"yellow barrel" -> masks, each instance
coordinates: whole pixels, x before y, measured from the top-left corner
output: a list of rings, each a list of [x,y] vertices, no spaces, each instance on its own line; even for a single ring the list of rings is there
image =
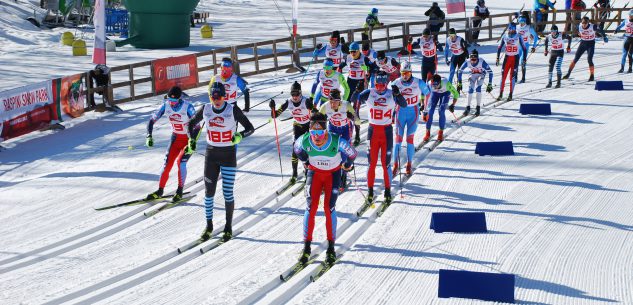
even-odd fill
[[[205,24],[200,29],[201,38],[210,39],[213,37],[213,29],[211,25]]]
[[[73,56],[86,56],[87,54],[87,50],[85,41],[80,39],[76,39],[72,44],[73,50]]]
[[[299,34],[297,34],[297,48],[300,49],[302,48],[302,39],[301,39]],[[292,41],[290,41],[290,47],[292,50]]]
[[[72,32],[70,32],[66,31],[68,32],[63,32],[61,36],[61,40],[62,44],[68,46],[72,46],[72,45],[74,41],[74,36]]]

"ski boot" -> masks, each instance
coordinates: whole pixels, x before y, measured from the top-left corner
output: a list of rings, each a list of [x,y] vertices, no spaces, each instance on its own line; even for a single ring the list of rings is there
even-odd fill
[[[496,101],[502,101],[503,99],[503,93],[502,91],[498,97],[497,97]]]
[[[590,76],[588,80],[588,82],[594,81],[594,74],[590,74]]]
[[[209,240],[211,237],[213,229],[213,224],[212,220],[207,220],[207,225],[205,229],[202,233],[200,237],[200,240],[205,241]]]
[[[298,175],[294,174],[293,175],[290,179],[290,184],[295,184],[297,180],[297,176]]]
[[[551,88],[552,87],[552,83],[553,82],[549,81],[546,86],[545,88]]]
[[[311,241],[304,241],[304,248],[302,253],[298,260],[300,263],[304,265],[308,263],[311,253]]]
[[[463,113],[464,116],[468,115],[470,112],[470,108],[471,110],[470,106],[466,106],[466,107]]]
[[[163,192],[164,192],[163,188],[159,188],[158,190],[154,192],[147,195],[146,200],[155,200],[159,199],[163,196]]]
[[[183,197],[183,191],[182,187],[178,187],[178,188],[175,194],[172,198],[172,202],[175,203],[181,201]]]
[[[633,66],[629,66],[628,72],[626,73],[633,73]]]
[[[438,132],[437,136],[437,140],[439,141],[443,141],[444,139],[443,131],[441,128]]]
[[[387,205],[391,204],[392,200],[392,198],[391,194],[390,189],[385,189],[384,196],[384,203]]]
[[[480,114],[480,106],[476,106],[476,108],[474,116],[479,116]]]
[[[509,97],[505,100],[508,101],[512,101],[513,97],[512,99],[512,93],[511,93],[507,96]]]
[[[624,71],[624,65],[621,65],[621,67],[619,71],[617,72],[619,73],[623,73]]]
[[[561,86],[561,81],[559,78],[555,87],[556,88],[560,88]]]
[[[225,242],[229,241],[232,237],[232,229],[231,227],[227,227],[225,226],[223,233],[222,240]]]
[[[334,247],[335,242],[333,241],[328,241],[328,247],[326,253],[326,258],[325,260],[327,264],[332,265],[336,262],[336,253]]]
[[[412,167],[411,162],[407,162],[406,167],[406,174],[407,176],[411,176],[412,172]]]
[[[357,135],[354,140],[353,142],[353,146],[358,146],[360,144],[361,140],[359,136]]]
[[[428,142],[430,139],[430,129],[428,129],[427,128],[426,133],[423,139],[424,142]]]
[[[367,201],[369,202],[373,202],[374,199],[373,188],[370,188],[368,191]]]
[[[570,75],[570,72],[568,72],[568,73],[564,75],[562,79],[565,80],[569,79]]]
[[[523,84],[524,82],[525,84],[525,77],[522,77],[522,78],[519,83]]]
[[[399,165],[399,163],[397,162],[395,162],[392,170],[392,176],[396,176],[397,175],[399,170],[400,170]]]

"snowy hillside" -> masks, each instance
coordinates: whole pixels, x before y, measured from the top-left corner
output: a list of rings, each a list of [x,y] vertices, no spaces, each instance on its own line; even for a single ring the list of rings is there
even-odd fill
[[[233,240],[201,255],[197,248],[178,254],[177,249],[197,238],[204,226],[204,186],[201,181],[204,159],[203,139],[188,164],[187,189],[195,198],[150,217],[143,215],[157,206],[142,205],[97,211],[93,208],[139,198],[156,189],[171,129],[164,118],[154,126],[155,148],[144,148],[146,122],[161,100],[153,98],[122,104],[122,114],[92,113],[71,122],[65,131],[38,133],[1,143],[0,163],[0,304],[415,304],[487,304],[491,302],[437,298],[438,269],[515,273],[517,304],[633,304],[633,260],[629,250],[633,247],[633,150],[630,145],[633,79],[630,74],[618,74],[622,39],[614,36],[608,44],[598,43],[595,56],[597,80],[624,80],[625,91],[597,91],[587,82],[588,68],[584,57],[562,89],[546,89],[547,62],[540,49],[528,62],[527,83],[517,85],[514,102],[498,103],[484,93],[484,114],[463,125],[448,123],[447,138],[435,151],[420,150],[414,157],[416,167],[413,176],[400,187],[398,177],[394,178],[395,201],[380,218],[375,207],[359,219],[354,215],[364,199],[354,186],[339,197],[337,204],[338,219],[337,248],[343,259],[314,284],[308,279],[318,262],[284,284],[278,276],[295,262],[302,248],[302,222],[306,204],[302,192],[293,197],[288,191],[277,197],[273,193],[290,175],[292,123],[277,121],[282,151],[283,181],[281,177],[272,123],[267,124],[239,144]],[[222,13],[212,19],[217,32],[235,35],[211,41],[216,46],[285,35],[285,27],[271,1],[211,1],[200,4],[202,10],[214,11],[218,7],[243,14],[240,23],[230,23],[237,18]],[[2,80],[14,85],[25,80],[10,73],[28,62],[28,80],[65,74],[90,67],[89,60],[67,70],[59,56],[70,52],[51,41],[46,47],[0,54]],[[486,212],[489,234],[437,234],[428,228],[432,211]],[[347,27],[345,8],[361,19],[370,7],[364,4],[356,8],[341,1],[312,1],[303,5],[305,26],[313,33],[331,28],[318,22],[329,16],[337,25]],[[280,73],[249,78],[253,104],[286,90],[304,75]],[[513,140],[516,156],[481,157],[474,154],[475,142]],[[112,56],[113,65],[199,49],[204,42],[196,41],[190,50],[119,52]],[[365,141],[359,148],[355,177],[360,192],[366,193],[367,154]],[[517,113],[520,103],[552,103],[552,116],[524,116]],[[393,22],[412,8],[384,0],[380,15],[384,22]],[[312,253],[325,253],[325,218],[318,212]],[[250,111],[247,115],[256,127],[267,122],[270,113],[266,102]],[[224,226],[224,201],[218,189],[216,196],[216,232]],[[194,101],[207,102],[206,87],[187,91]],[[493,46],[479,47],[481,57],[494,65]],[[15,39],[27,31],[3,36],[17,46],[26,44]],[[174,191],[177,178],[174,168],[166,190]],[[313,70],[302,83],[305,93],[313,80]],[[236,32],[239,27],[250,28],[252,38]],[[414,76],[420,73],[419,57],[413,59]],[[416,134],[416,145],[422,140],[424,129],[421,124]],[[493,66],[496,95],[500,68]],[[497,0],[488,3],[492,8],[509,7]],[[334,8],[326,12],[315,9],[330,2]],[[461,113],[466,99],[462,96],[455,113]],[[565,56],[563,67],[567,69],[573,53]],[[442,75],[449,69],[440,63]],[[365,139],[367,124],[361,127]]]

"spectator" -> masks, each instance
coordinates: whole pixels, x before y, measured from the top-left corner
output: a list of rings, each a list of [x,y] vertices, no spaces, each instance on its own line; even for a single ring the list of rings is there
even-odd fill
[[[443,52],[443,47],[438,41],[438,33],[444,24],[445,14],[440,8],[437,2],[433,2],[431,8],[425,12],[425,16],[428,16],[430,21],[427,26],[433,34],[434,40],[437,46],[438,51]]]
[[[570,12],[567,12],[566,15],[566,21],[565,30],[564,28],[565,33],[569,33],[569,32],[571,28],[571,19],[572,17]],[[566,11],[570,11],[572,8],[572,0],[565,0],[565,9]]]
[[[574,34],[574,35],[571,36],[574,37],[578,30],[578,25],[580,22],[582,15],[582,10],[586,9],[586,4],[581,0],[572,0],[572,5],[571,9],[575,11],[573,14],[573,21],[572,23],[573,25],[571,29]]]
[[[101,111],[107,110],[114,111],[120,111],[121,109],[113,104],[112,95],[112,88],[110,84],[110,68],[103,64],[98,64],[94,69],[89,72],[89,76],[92,81],[94,81],[93,93],[91,95],[91,106],[96,108],[96,110]],[[102,96],[102,100],[103,102],[102,107],[97,107],[94,97],[95,92]]]
[[[378,10],[377,8],[373,8],[367,16],[365,22],[363,26],[364,30],[362,34],[362,40],[366,41],[369,40],[369,32],[373,31],[374,28],[379,27],[385,25],[378,20]]]
[[[477,19],[473,20],[473,28],[479,28],[484,20],[488,18],[490,14],[489,10],[488,9],[485,5],[485,1],[483,0],[478,0],[476,5],[474,9],[474,15],[475,17],[479,17],[479,19]],[[480,30],[474,30],[472,36],[473,44],[477,46],[480,46],[476,42],[479,36]]]
[[[600,10],[599,17],[600,22],[598,28],[604,32],[605,20],[609,17],[611,5],[609,0],[597,0],[597,2],[592,6]],[[599,37],[602,34],[598,34]]]
[[[549,9],[551,9],[555,12],[556,10],[554,6],[557,1],[551,2],[548,0],[535,0],[533,8],[535,15],[535,20],[534,20],[536,24],[535,28],[538,34],[544,31],[546,24],[539,24],[548,21]]]

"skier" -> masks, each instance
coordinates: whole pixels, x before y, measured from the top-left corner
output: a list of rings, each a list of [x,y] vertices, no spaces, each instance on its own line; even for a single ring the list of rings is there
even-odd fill
[[[400,63],[394,58],[385,55],[385,51],[377,51],[377,57],[376,64],[380,69],[380,71],[384,71],[388,76],[389,80],[392,81],[398,78],[400,74]],[[372,84],[376,81],[372,80]]]
[[[247,86],[248,83],[240,76],[234,73],[233,72],[233,61],[229,58],[223,58],[221,61],[221,71],[220,75],[214,75],[209,82],[208,92],[211,100],[211,86],[216,82],[220,82],[225,86],[226,96],[226,102],[232,104],[232,106],[237,106],[237,90],[239,89],[243,93],[245,105],[242,111],[247,112],[250,110],[250,96],[249,89]]]
[[[301,86],[296,80],[291,86],[290,95],[291,93],[291,98],[286,100],[280,107],[279,109],[275,110],[275,102],[272,98],[268,106],[271,108],[271,117],[278,117],[288,108],[294,120],[293,125],[294,140],[293,145],[299,137],[308,132],[311,112],[314,110],[313,100],[302,95]],[[296,183],[298,174],[298,159],[293,149],[293,151],[291,160],[293,173],[290,182],[292,184]]]
[[[427,82],[427,86],[430,88],[429,109],[427,114],[426,109],[424,114],[426,123],[426,133],[424,138],[424,142],[428,142],[430,139],[430,132],[435,108],[439,106],[439,126],[440,130],[438,131],[437,140],[440,141],[444,141],[443,132],[446,120],[445,113],[449,98],[452,94],[453,100],[452,104],[448,107],[450,112],[454,112],[454,107],[459,97],[459,93],[451,83],[447,79],[442,77],[438,74],[436,74]]]
[[[330,38],[329,44],[324,46],[320,43],[318,44],[313,52],[313,55],[315,58],[319,56],[326,56],[326,58],[331,59],[333,63],[334,68],[338,69],[345,55],[349,53],[348,47],[345,44],[344,38],[341,38],[339,31],[333,31]]]
[[[549,79],[546,88],[551,88],[552,84],[553,72],[554,66],[556,66],[557,76],[557,83],[555,88],[560,88],[561,84],[562,69],[561,68],[564,55],[564,39],[568,40],[566,51],[569,53],[571,52],[571,45],[572,37],[566,34],[562,34],[558,32],[558,28],[555,24],[551,26],[550,34],[546,36],[545,43],[545,48],[544,55],[547,56],[549,52],[548,47],[550,40],[552,45],[551,50],[551,54],[549,60]]]
[[[379,153],[380,155],[385,189],[384,196],[385,203],[388,204],[392,201],[391,192],[391,181],[392,177],[391,166],[391,157],[393,145],[393,131],[392,122],[396,104],[403,108],[407,108],[408,104],[404,97],[400,93],[398,86],[392,85],[391,90],[387,88],[389,82],[387,74],[381,71],[376,76],[376,81],[375,88],[371,88],[361,92],[357,91],[353,98],[361,103],[366,102],[368,110],[369,123],[368,138],[369,144],[368,148],[369,162],[368,175],[367,173],[368,196],[367,201],[372,202],[374,197],[373,190],[375,175],[375,170],[378,160]]]
[[[360,52],[360,45],[356,42],[352,42],[349,47],[350,54],[347,56],[346,61],[341,64],[343,66],[349,66],[349,73],[347,79],[348,88],[351,90],[356,90],[360,85],[361,90],[365,88],[365,82],[369,75],[371,75],[379,68]],[[355,137],[353,145],[357,147],[360,143],[360,124],[355,124]],[[359,116],[360,103],[354,103],[354,108],[357,116]]]
[[[426,82],[436,73],[437,67],[437,48],[436,43],[431,35],[431,31],[427,28],[423,30],[422,38],[418,38],[416,42],[412,44],[412,48],[419,47],[422,55],[422,62],[421,79]],[[409,39],[409,44],[413,43],[411,36]]]
[[[628,20],[623,20],[620,25],[616,28],[615,33],[617,34],[620,29],[625,28],[625,31],[623,45],[623,50],[621,64],[621,69],[617,72],[622,73],[624,72],[624,66],[626,62],[627,55],[629,59],[629,66],[628,73],[633,73],[633,10],[630,10],[628,16]]]
[[[498,47],[497,53],[496,64],[498,67],[500,60],[500,55],[502,50],[505,50],[505,57],[503,61],[500,89],[500,94],[497,100],[502,101],[506,77],[510,74],[510,93],[507,99],[508,101],[512,100],[512,96],[516,82],[519,62],[519,56],[520,52],[526,53],[527,50],[522,37],[517,32],[515,23],[511,22],[508,26],[508,31],[502,38]]]
[[[572,62],[569,67],[567,74],[562,79],[568,79],[576,64],[582,55],[587,51],[587,59],[589,67],[590,75],[588,81],[594,81],[594,74],[595,70],[593,62],[593,57],[595,49],[595,44],[596,32],[600,33],[603,37],[603,41],[608,44],[608,39],[605,33],[601,30],[595,25],[590,23],[589,17],[586,16],[582,18],[581,24],[578,27],[578,34],[581,39],[580,44],[577,50],[574,58]]]
[[[375,62],[377,56],[377,52],[374,49],[370,48],[369,43],[363,43],[361,49],[361,53],[370,60],[371,63]]]
[[[329,101],[320,106],[319,112],[325,115],[329,121],[328,126],[328,131],[331,133],[336,134],[349,143],[353,132],[352,126],[353,124],[360,125],[360,121],[354,109],[350,103],[341,99],[340,92],[338,89],[333,89],[330,93]],[[347,185],[346,172],[342,172],[340,190],[342,193]]]
[[[334,70],[334,64],[332,60],[328,58],[323,62],[323,70],[318,72],[312,87],[310,97],[314,100],[317,107],[320,107],[321,103],[326,102],[330,96],[331,90],[335,89],[339,90],[342,86],[344,90],[344,99],[348,101],[350,90],[344,76],[340,73]]]
[[[456,35],[456,32],[454,28],[449,28],[449,35],[446,40],[446,47],[444,50],[444,55],[446,64],[450,66],[450,71],[448,80],[452,83],[455,72],[455,70],[462,66],[468,56],[468,51],[467,46],[465,40],[460,37]]]
[[[462,75],[464,70],[470,69],[469,85],[467,101],[467,105],[463,114],[465,116],[470,114],[472,96],[475,91],[476,93],[476,104],[475,116],[479,116],[482,96],[481,95],[481,89],[486,75],[488,75],[488,84],[486,88],[486,92],[489,93],[493,90],[492,84],[493,78],[493,72],[485,60],[479,57],[477,49],[476,49],[471,52],[469,60],[461,66],[457,73],[458,82],[456,91],[461,92],[462,86]]]
[[[148,195],[145,200],[155,200],[161,198],[164,192],[164,188],[169,178],[170,171],[174,163],[178,160],[178,187],[176,192],[172,199],[173,203],[182,200],[183,190],[187,173],[186,164],[192,154],[186,151],[189,138],[187,132],[190,121],[196,112],[194,106],[188,102],[181,99],[182,95],[182,91],[180,87],[174,85],[169,91],[164,101],[156,112],[151,117],[147,125],[146,146],[153,147],[153,137],[152,135],[154,123],[164,115],[168,117],[172,127],[172,133],[171,138],[160,177],[158,190]],[[200,128],[194,125],[190,134],[193,138],[197,138]]]
[[[207,136],[207,148],[205,154],[204,174],[205,190],[205,196],[204,200],[207,225],[200,238],[204,242],[210,238],[213,230],[213,219],[214,197],[219,174],[222,173],[222,188],[225,201],[226,221],[222,238],[226,242],[232,238],[232,221],[235,204],[233,192],[237,165],[236,154],[236,146],[242,139],[251,135],[254,131],[254,127],[241,110],[226,101],[226,93],[225,86],[220,82],[215,82],[210,85],[209,91],[212,103],[206,104],[197,112],[190,122],[188,130],[190,135],[188,148],[191,152],[196,150],[196,139],[190,136],[194,133],[194,126],[203,119],[206,124]],[[243,131],[237,133],[237,122],[244,127]]]
[[[532,45],[529,53],[534,53],[539,40],[538,34],[535,30],[531,25],[527,24],[527,18],[522,16],[518,18],[519,24],[517,27],[517,33],[523,38],[523,42],[525,46],[526,50],[530,44],[530,38],[532,41]],[[519,83],[525,83],[526,68],[526,64],[528,55],[527,52],[521,52],[520,57],[522,77]]]
[[[417,129],[418,121],[418,116],[420,112],[421,96],[425,96],[430,93],[426,83],[422,80],[412,76],[411,62],[405,61],[402,64],[401,77],[392,82],[398,89],[398,90],[405,99],[407,103],[407,107],[397,107],[396,120],[396,144],[393,159],[394,166],[393,173],[395,175],[399,169],[400,147],[405,134],[404,130],[406,127],[407,156],[406,173],[410,176],[412,171],[411,166],[413,156],[415,152],[414,139],[414,135]]]
[[[316,113],[311,116],[309,133],[305,134],[295,142],[294,151],[307,169],[306,192],[307,207],[304,216],[304,248],[299,260],[302,264],[306,264],[310,258],[312,238],[317,210],[321,193],[324,192],[324,211],[326,219],[326,225],[328,244],[326,255],[326,262],[330,264],[335,263],[336,255],[334,248],[336,234],[337,216],[335,207],[338,195],[338,188],[340,184],[341,168],[345,171],[353,170],[353,162],[357,155],[356,151],[347,141],[336,134],[328,133],[326,126],[327,117],[321,113]]]

